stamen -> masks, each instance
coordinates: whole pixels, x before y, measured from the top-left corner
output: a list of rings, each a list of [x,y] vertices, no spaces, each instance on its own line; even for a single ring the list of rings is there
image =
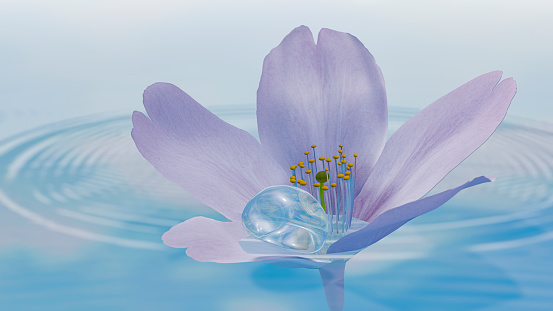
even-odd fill
[[[345,191],[346,203],[347,201],[345,208],[346,209],[345,216],[345,221],[346,231],[349,227],[351,222],[352,214],[352,209],[350,197],[350,182],[347,181],[351,178],[348,176],[346,176],[342,179],[344,179],[345,187]]]
[[[314,144],[310,146],[313,148],[313,154],[309,151],[304,152],[305,158],[305,162],[299,162],[289,168],[294,172],[290,178],[290,182],[297,187],[308,187],[303,189],[311,193],[313,196],[318,198],[322,207],[328,216],[330,235],[337,234],[334,238],[338,238],[351,227],[353,211],[353,201],[354,197],[356,168],[353,170],[354,163],[348,163],[342,144],[338,145],[339,149],[337,154],[330,157],[321,156],[317,157],[315,148],[318,146]],[[317,160],[322,161],[320,171],[319,170]],[[334,168],[331,170],[331,163],[334,158]],[[299,166],[299,172],[295,171]],[[355,162],[357,157],[354,153]]]
[[[356,164],[357,156],[359,155],[355,154],[354,155],[355,168],[354,175],[354,183],[353,187],[355,191],[356,187],[355,189],[356,182],[356,175],[357,177],[356,170],[357,166]]]
[[[336,218],[336,231],[338,234],[338,228],[339,218],[338,214],[339,208],[336,189],[337,184],[335,183],[331,183],[331,190],[332,188],[331,194],[333,198],[332,200],[333,202],[333,211]]]
[[[328,188],[327,186],[323,186],[327,188],[325,191],[324,196],[325,194],[325,202],[327,202],[326,206],[327,205],[328,206],[327,211],[327,219],[330,226],[330,233],[332,233],[333,229],[332,218],[333,212],[332,193],[328,191],[327,192]]]
[[[295,169],[297,168],[297,165],[293,165],[291,167],[290,165],[290,169],[293,171],[294,183],[296,178],[296,173]],[[297,188],[297,183],[295,185]]]
[[[318,145],[314,144],[310,146],[312,147],[310,148],[313,148],[313,161],[316,157],[315,149],[317,146]],[[315,171],[318,171],[317,166],[315,161],[312,162],[315,162]]]
[[[326,165],[325,171],[327,171],[327,180],[330,180],[330,162],[333,160],[330,158],[326,158],[325,161],[327,162]]]

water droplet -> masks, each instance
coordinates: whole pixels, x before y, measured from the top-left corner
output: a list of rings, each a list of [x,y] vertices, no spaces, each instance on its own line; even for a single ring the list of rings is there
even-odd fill
[[[307,253],[317,252],[324,245],[327,235],[327,216],[320,204],[311,194],[296,187],[284,186],[273,186],[264,189],[251,199],[246,206],[242,214],[242,223],[247,232],[252,236],[261,240],[284,248]]]

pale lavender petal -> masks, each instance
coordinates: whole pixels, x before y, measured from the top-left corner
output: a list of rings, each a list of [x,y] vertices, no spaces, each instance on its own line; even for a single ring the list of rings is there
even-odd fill
[[[323,284],[326,298],[328,306],[331,311],[339,311],[343,310],[344,302],[344,276],[346,261],[342,261],[340,262],[335,262],[331,264],[319,269],[320,274]]]
[[[163,242],[170,247],[179,248],[188,248],[185,253],[196,261],[203,262],[230,263],[255,261],[256,257],[245,252],[239,245],[239,240],[249,235],[243,228],[241,223],[231,222],[221,222],[213,219],[202,217],[195,217],[173,227],[162,236]]]
[[[133,114],[133,127],[132,136],[139,151],[152,165],[166,177],[179,185],[200,201],[233,221],[240,221],[242,210],[250,199],[258,192],[268,186],[288,183],[286,172],[262,149],[258,141],[248,133],[223,121],[203,107],[176,86],[165,83],[156,83],[144,91],[144,103],[150,119],[138,111]]]
[[[365,228],[345,236],[330,246],[327,253],[347,252],[362,249],[369,246],[383,238],[414,218],[431,211],[437,208],[445,203],[463,189],[483,183],[494,181],[491,177],[480,176],[458,187],[412,202],[403,205],[389,210],[381,214],[377,217],[369,224]]]
[[[447,174],[489,138],[503,119],[512,99],[516,92],[516,82],[511,78],[499,82],[502,72],[496,71],[478,77],[439,99],[412,118],[393,134],[386,144],[380,158],[356,200],[354,216],[363,220],[370,221],[384,211],[418,199],[426,194]]]
[[[339,144],[343,144],[345,153],[351,157],[355,153],[359,154],[358,163],[358,184],[360,188],[377,159],[383,147],[387,126],[387,111],[384,81],[380,70],[373,57],[358,39],[349,34],[326,29],[320,31],[316,45],[311,32],[305,25],[293,30],[265,59],[257,99],[257,112],[259,136],[263,146],[269,150],[284,168],[306,159],[303,152],[309,150],[312,144],[317,144],[317,156],[331,157],[337,153]]]

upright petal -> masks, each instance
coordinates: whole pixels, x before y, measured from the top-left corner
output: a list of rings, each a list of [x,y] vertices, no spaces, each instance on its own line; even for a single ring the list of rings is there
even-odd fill
[[[373,57],[358,39],[349,34],[326,29],[320,31],[316,45],[311,32],[305,25],[293,30],[265,59],[257,99],[257,112],[259,136],[263,146],[269,150],[284,168],[305,159],[303,152],[310,149],[311,144],[317,144],[317,155],[331,156],[337,154],[338,144],[343,144],[345,153],[350,155],[359,154],[358,168],[358,184],[360,188],[374,165],[383,147],[387,126],[387,111],[384,81],[380,70]]]
[[[132,136],[138,149],[147,160],[166,177],[179,185],[200,201],[216,210],[229,219],[235,221],[240,221],[242,210],[250,199],[258,192],[268,186],[288,183],[288,177],[279,165],[261,147],[257,140],[248,133],[223,121],[203,107],[176,86],[165,83],[156,83],[144,91],[144,104],[150,119],[138,111],[133,114],[133,127]]]
[[[503,119],[516,91],[516,83],[511,77],[498,84],[502,73],[496,70],[478,77],[439,99],[412,118],[393,134],[386,144],[379,160],[356,200],[355,217],[369,221],[388,209],[393,208],[418,199],[427,193],[447,174],[489,138]]]
[[[492,178],[481,176],[458,187],[412,202],[403,205],[389,210],[381,214],[364,228],[343,237],[329,247],[327,253],[347,252],[362,249],[369,246],[383,238],[399,228],[412,219],[435,209],[442,205],[462,190],[482,183],[494,181]]]
[[[239,240],[249,235],[243,228],[241,223],[233,222],[222,222],[203,217],[195,217],[173,227],[163,235],[162,239],[165,244],[171,247],[180,248],[188,248],[186,252],[188,256],[199,262],[210,262],[225,263],[248,262],[256,260],[256,257],[247,253],[240,247]]]

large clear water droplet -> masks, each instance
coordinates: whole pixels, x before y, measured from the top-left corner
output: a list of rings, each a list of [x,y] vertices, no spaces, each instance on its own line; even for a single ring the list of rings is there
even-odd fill
[[[324,245],[327,235],[327,216],[320,204],[311,194],[296,187],[284,186],[273,186],[264,189],[251,199],[246,206],[242,214],[242,223],[247,232],[253,237],[284,248],[307,253],[317,252]]]

